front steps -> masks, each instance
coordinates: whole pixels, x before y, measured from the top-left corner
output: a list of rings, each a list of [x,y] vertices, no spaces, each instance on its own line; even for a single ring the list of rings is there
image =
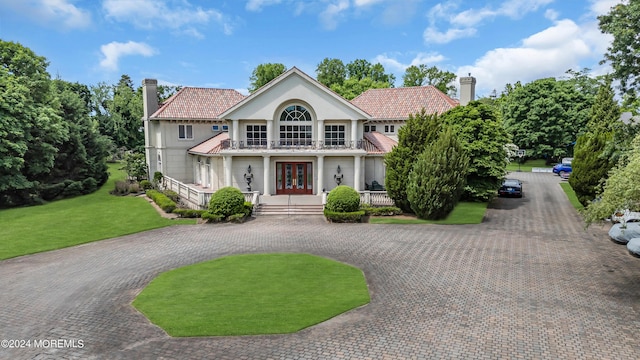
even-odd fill
[[[273,196],[260,196],[260,202],[256,208],[255,213],[256,216],[269,215],[291,216],[296,215],[323,215],[323,211],[324,207],[322,203],[322,196],[310,195],[275,195]]]
[[[262,203],[257,206],[255,213],[256,216],[269,215],[283,215],[287,216],[300,215],[323,215],[323,205],[288,205],[266,204]]]

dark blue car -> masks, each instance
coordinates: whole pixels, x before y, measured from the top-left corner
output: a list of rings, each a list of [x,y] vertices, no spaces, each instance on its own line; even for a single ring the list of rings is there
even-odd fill
[[[521,198],[523,195],[523,187],[521,181],[517,179],[505,179],[502,185],[499,189],[498,194],[501,197],[517,197]]]
[[[559,175],[562,177],[564,177],[572,172],[572,167],[571,163],[559,163],[554,166],[552,172]]]

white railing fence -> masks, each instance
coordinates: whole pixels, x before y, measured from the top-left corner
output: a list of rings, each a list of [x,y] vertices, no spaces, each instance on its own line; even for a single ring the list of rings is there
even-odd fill
[[[374,206],[394,206],[395,204],[394,200],[388,196],[387,191],[360,191],[360,199],[362,204],[368,204]]]
[[[210,199],[214,191],[205,191],[190,186],[168,176],[163,176],[163,178],[159,185],[164,190],[170,190],[176,192],[182,201],[188,208],[195,209],[201,209],[206,210]],[[250,202],[254,205],[254,209],[258,205],[259,197],[259,191],[254,191],[252,192],[243,192],[245,201]]]

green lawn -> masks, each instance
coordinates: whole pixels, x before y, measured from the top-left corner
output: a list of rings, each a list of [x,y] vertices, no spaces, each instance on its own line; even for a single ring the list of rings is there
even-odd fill
[[[473,224],[478,224],[482,222],[488,203],[468,202],[460,202],[449,215],[447,218],[440,220],[430,220],[400,218],[389,216],[391,217],[371,217],[369,221],[370,223],[381,224],[439,224],[450,225]]]
[[[546,164],[544,159],[538,159],[534,160],[527,160],[524,164],[520,164],[520,168],[516,161],[509,163],[506,168],[507,171],[514,172],[519,170],[523,172],[531,172],[533,168],[551,168],[552,166]]]
[[[569,200],[576,210],[582,210],[584,207],[579,201],[576,195],[571,186],[568,182],[561,182],[560,185],[566,194]]]
[[[161,217],[157,212],[145,199],[136,197],[119,197],[110,195],[109,191],[114,188],[114,182],[125,178],[124,172],[119,170],[120,164],[110,164],[109,169],[111,176],[102,188],[91,194],[52,202],[44,205],[3,210],[0,210],[0,221],[2,225],[2,234],[0,242],[0,260],[23,255],[62,248],[176,224],[196,224],[194,219],[169,220]]]
[[[157,325],[161,327],[171,336],[204,336],[272,334],[291,333],[326,320],[351,309],[367,304],[370,300],[367,284],[361,270],[335,261],[307,254],[259,254],[255,255],[234,255],[173,270],[159,275],[134,300],[133,305]]]

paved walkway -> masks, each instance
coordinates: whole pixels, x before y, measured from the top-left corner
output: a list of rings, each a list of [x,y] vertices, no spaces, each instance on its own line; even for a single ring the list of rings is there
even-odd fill
[[[606,228],[593,227],[585,231],[558,184],[559,178],[550,174],[516,173],[524,182],[524,199],[498,199],[488,211],[484,224],[464,226],[347,224],[327,224],[320,217],[294,218],[263,217],[244,224],[178,226],[0,262],[0,339],[76,340],[76,348],[37,348],[0,349],[1,359],[442,359],[637,359],[640,355],[640,261],[606,238]],[[160,272],[229,254],[273,252],[308,252],[359,266],[368,278],[372,299],[370,304],[298,333],[288,335],[198,338],[172,338],[150,323],[130,305],[137,293]]]

